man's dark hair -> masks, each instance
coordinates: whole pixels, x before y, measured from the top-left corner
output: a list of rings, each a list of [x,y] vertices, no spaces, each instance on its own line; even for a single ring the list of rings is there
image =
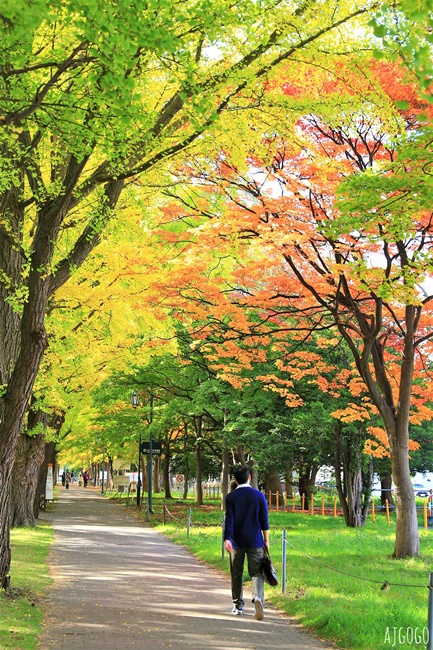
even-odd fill
[[[238,484],[243,484],[247,483],[250,472],[249,468],[246,466],[238,466],[234,471],[234,477]]]

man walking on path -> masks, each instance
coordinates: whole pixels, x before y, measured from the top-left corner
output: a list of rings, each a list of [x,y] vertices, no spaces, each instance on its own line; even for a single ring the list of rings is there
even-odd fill
[[[54,585],[49,594],[44,631],[38,650],[182,650],[264,650],[323,650],[326,646],[271,608],[267,609],[266,620],[260,625],[246,612],[241,621],[225,610],[227,588],[225,576],[203,564],[182,547],[175,545],[147,524],[137,522],[124,508],[104,497],[91,487],[85,489],[75,484],[59,493],[54,512],[44,512],[41,518],[52,521],[54,529],[54,542],[50,555],[50,567]]]
[[[226,550],[230,553],[231,563],[230,562],[233,608],[232,613],[242,616],[245,603],[243,596],[243,573],[245,558],[246,556],[248,561],[248,571],[252,581],[253,601],[255,608],[255,616],[256,620],[262,620],[264,616],[263,606],[264,598],[264,580],[261,568],[264,546],[269,547],[269,532],[267,503],[263,493],[251,487],[250,482],[251,478],[249,468],[244,465],[235,469],[234,478],[237,485],[236,489],[228,494],[225,501],[226,509],[226,514],[224,540]]]

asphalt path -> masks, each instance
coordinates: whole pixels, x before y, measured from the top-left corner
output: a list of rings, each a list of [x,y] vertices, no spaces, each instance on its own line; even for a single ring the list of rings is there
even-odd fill
[[[256,621],[248,590],[244,616],[232,616],[230,581],[228,577],[202,563],[185,549],[172,543],[151,527],[138,522],[121,507],[100,495],[97,491],[72,485],[69,491],[63,488],[54,512],[43,513],[44,519],[52,521],[55,537],[50,556],[50,569],[54,582],[49,594],[48,612],[39,646],[39,650],[74,650],[84,648],[92,650],[159,650],[165,648],[180,650],[320,650],[330,647],[311,636],[289,618],[280,614],[265,603],[265,617],[263,621]]]

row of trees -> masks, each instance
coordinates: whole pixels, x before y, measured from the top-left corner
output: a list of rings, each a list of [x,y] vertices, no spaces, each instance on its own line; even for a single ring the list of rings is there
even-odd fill
[[[355,209],[363,212],[356,222],[332,217],[329,229],[318,229],[312,238],[302,227],[298,241],[290,242],[290,232],[298,232],[298,222],[285,228],[288,239],[278,244],[278,255],[297,282],[296,289],[280,285],[276,294],[285,296],[286,306],[273,312],[256,288],[257,274],[277,278],[276,252],[271,237],[285,210],[273,204],[272,189],[262,198],[259,183],[251,183],[248,167],[272,176],[282,188],[287,181],[280,148],[274,150],[272,166],[265,162],[271,141],[289,147],[289,139],[270,117],[292,116],[291,127],[307,114],[334,131],[334,140],[341,137],[341,111],[330,125],[316,109],[319,88],[313,70],[339,69],[333,53],[341,53],[357,67],[358,50],[382,47],[379,38],[394,38],[386,9],[371,22],[377,3],[335,2],[299,2],[186,2],[175,5],[159,1],[157,10],[140,1],[117,2],[115,8],[97,0],[72,5],[36,0],[2,8],[0,58],[2,85],[0,120],[1,160],[0,289],[0,588],[9,585],[12,472],[18,455],[21,430],[41,434],[49,424],[53,439],[63,423],[63,434],[80,429],[66,417],[88,377],[76,379],[78,362],[73,343],[81,332],[89,333],[95,314],[105,313],[100,339],[116,339],[110,311],[113,286],[97,292],[113,262],[120,271],[111,284],[125,291],[137,310],[146,302],[138,293],[146,275],[159,272],[159,286],[172,286],[166,262],[179,255],[179,233],[150,258],[129,257],[122,266],[112,249],[124,221],[137,214],[137,250],[156,216],[148,211],[163,200],[156,190],[179,183],[171,161],[183,151],[198,155],[204,170],[217,149],[227,152],[231,167],[234,154],[232,145],[248,129],[248,140],[235,161],[244,160],[240,182],[235,171],[191,213],[193,228],[213,214],[238,217],[245,228],[226,223],[215,242],[222,253],[213,259],[228,275],[209,274],[209,257],[194,268],[211,279],[207,301],[212,304],[213,292],[233,278],[227,316],[205,314],[205,327],[190,311],[193,296],[177,285],[176,318],[181,316],[202,329],[205,353],[222,376],[234,380],[227,363],[240,348],[246,361],[255,347],[256,360],[263,361],[269,340],[280,358],[288,356],[277,333],[286,316],[292,318],[289,331],[301,331],[300,313],[323,324],[321,313],[328,315],[325,330],[336,326],[353,354],[359,372],[387,429],[398,492],[399,523],[396,556],[417,555],[413,503],[404,496],[408,483],[408,413],[412,387],[414,334],[420,349],[429,337],[418,329],[422,307],[416,300],[413,277],[421,272],[430,227],[424,210],[422,220],[417,217],[428,201],[428,130],[417,126],[400,155],[403,173],[416,160],[408,193],[403,186],[383,188],[373,175],[359,174],[381,198],[377,206],[363,199]],[[377,296],[377,285],[359,274],[354,296],[351,281],[356,276],[357,230],[377,245],[373,225],[378,214],[382,231],[389,219],[395,244],[387,241],[383,253],[388,261],[385,283],[392,293]],[[403,371],[398,408],[383,361],[384,349],[401,349],[390,335],[403,333],[404,354],[395,363]],[[325,222],[326,192],[305,186],[289,197],[309,203],[312,222]],[[213,328],[207,340],[207,323],[219,325],[242,311],[253,286],[250,310],[232,348],[224,329]],[[99,381],[124,353],[125,338],[99,359]],[[333,157],[320,151],[321,144],[311,141],[305,151],[316,149],[322,160],[319,182],[335,182],[324,168]],[[352,134],[340,154],[352,161],[351,174],[367,153],[354,151]],[[111,240],[108,255],[95,255],[90,273],[86,261],[107,233]],[[421,13],[414,27],[402,9],[397,18],[405,29],[419,30],[430,20]],[[405,201],[404,231],[391,209],[395,193]],[[296,81],[302,58],[311,74],[303,74],[309,95],[298,90]],[[39,437],[41,452],[33,453],[36,435],[28,441],[36,469],[45,451],[44,435]],[[298,94],[309,111],[294,110],[283,98]],[[245,254],[250,262],[245,283],[234,264]],[[382,317],[385,302],[394,325],[383,336]],[[251,321],[255,322],[261,344],[249,345]],[[289,148],[295,148],[300,170],[307,161],[300,158],[296,131]],[[226,191],[232,181],[244,196],[241,202]],[[394,317],[393,300],[405,310],[404,322]],[[311,282],[325,288],[312,304]],[[402,178],[389,168],[379,178],[385,181]],[[48,353],[47,313],[52,321],[51,349]],[[62,376],[62,392],[53,390],[54,377]],[[257,133],[256,155],[245,156]],[[395,283],[391,261],[401,262]],[[320,265],[310,257],[310,249],[320,253]],[[304,263],[317,277],[302,276]],[[276,101],[270,105],[267,96],[276,87]],[[386,152],[390,130],[378,148]],[[263,260],[270,254],[272,258],[263,275]],[[285,75],[284,83],[275,80],[274,71]],[[424,64],[417,58],[414,65],[418,74]],[[47,374],[36,380],[42,363]],[[349,279],[340,271],[347,261]],[[226,207],[233,197],[237,212]],[[363,303],[370,305],[367,314],[360,309]],[[416,242],[408,252],[406,239]],[[355,214],[349,201],[346,214]],[[266,281],[259,291],[270,292]],[[414,223],[419,237],[411,237]],[[195,295],[204,289],[193,284]],[[330,269],[329,250],[335,257]],[[365,228],[364,215],[372,215]],[[261,320],[272,325],[268,332]]]
[[[171,497],[170,474],[181,473],[197,482],[197,503],[202,505],[201,483],[209,478],[222,477],[222,498],[227,493],[231,467],[238,462],[251,464],[254,482],[273,492],[281,491],[282,477],[286,479],[286,490],[291,492],[294,475],[300,493],[306,496],[306,504],[315,488],[317,472],[323,466],[334,468],[341,506],[348,526],[359,526],[365,523],[373,474],[380,474],[385,490],[391,473],[390,458],[378,458],[364,453],[368,434],[366,426],[337,420],[331,413],[354,399],[348,390],[336,397],[322,391],[305,377],[295,382],[294,389],[302,400],[302,406],[288,408],[283,398],[274,391],[267,390],[257,378],[272,363],[265,363],[249,372],[250,382],[241,388],[235,388],[229,382],[219,379],[200,350],[191,350],[191,339],[184,330],[177,328],[178,352],[156,355],[145,365],[131,368],[129,372],[115,373],[95,389],[93,397],[93,418],[88,424],[89,436],[72,436],[65,441],[62,456],[79,465],[89,464],[89,449],[95,458],[101,452],[106,459],[120,458],[136,463],[138,435],[161,441],[162,457],[155,459],[154,491],[160,491],[159,481],[162,474],[166,499]],[[411,471],[431,469],[431,441],[415,452],[411,464]],[[141,405],[138,412],[133,411],[129,401],[130,392],[138,393]],[[348,355],[343,355],[340,348],[334,355],[333,363],[345,367]],[[411,433],[417,441],[430,435],[414,426]]]

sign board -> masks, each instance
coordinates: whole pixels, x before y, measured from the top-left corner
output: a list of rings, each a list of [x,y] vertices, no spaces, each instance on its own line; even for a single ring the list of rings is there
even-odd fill
[[[161,455],[161,442],[156,442],[155,440],[152,445],[152,456],[153,454],[157,455]],[[142,442],[140,448],[141,455],[142,454],[149,454],[150,448],[150,443],[148,442]]]
[[[47,478],[46,481],[45,499],[48,500],[54,500],[53,487],[53,466],[52,464],[48,464]]]
[[[177,474],[175,478],[175,489],[180,490],[178,491],[183,491],[185,482],[185,476],[180,474]]]
[[[130,482],[130,480],[129,476],[114,476],[113,481],[116,488],[120,486],[129,486]]]

